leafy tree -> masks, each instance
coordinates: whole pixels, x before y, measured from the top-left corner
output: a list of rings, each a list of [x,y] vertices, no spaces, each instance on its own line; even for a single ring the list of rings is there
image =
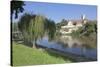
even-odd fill
[[[49,20],[43,16],[39,15],[36,15],[24,14],[21,18],[18,24],[19,28],[22,33],[24,37],[24,41],[28,43],[29,44],[33,44],[33,47],[36,47],[36,43],[37,39],[40,39],[44,36],[45,32],[48,32],[48,36],[49,34],[52,38],[56,29],[55,28],[55,23],[54,22]]]
[[[12,22],[12,30],[13,32],[18,31],[18,25],[15,21],[13,24]]]
[[[80,28],[76,31],[73,31],[72,34],[76,35],[80,35],[83,36],[83,35],[85,36],[89,36],[94,33],[97,33],[97,26],[96,21],[91,21],[87,22],[87,23],[83,25],[84,26]]]
[[[11,11],[10,14],[11,14],[10,19],[11,19],[11,26],[12,28],[16,28],[14,27],[15,25],[12,25],[13,23],[12,23],[13,22],[13,14],[15,14],[15,19],[18,18],[18,13],[23,12],[24,11],[24,8],[23,7],[25,5],[23,1],[17,1],[17,0],[13,0],[11,1]],[[16,24],[16,26],[19,26]],[[17,28],[18,28],[18,27]],[[11,32],[12,33],[12,32]],[[13,35],[13,34],[12,35]]]
[[[35,38],[41,38],[44,34],[44,30],[45,32],[44,27],[45,21],[45,17],[41,16],[42,15],[37,15],[35,18],[34,26],[33,29],[34,27],[34,32]]]
[[[23,6],[25,5],[23,1],[12,0],[11,3],[11,23],[12,21],[13,14],[15,14],[15,18],[18,18],[18,13],[25,11],[24,10]]]
[[[21,18],[19,22],[18,23],[18,27],[20,31],[21,31],[24,38],[24,41],[27,45],[27,43],[31,45],[32,43],[32,39],[34,32],[32,28],[33,26],[34,20],[36,15],[32,15],[25,13]]]
[[[58,22],[56,25],[56,29],[58,30],[62,27],[60,26],[63,26],[68,24],[68,21],[64,19],[62,19],[59,24]]]
[[[85,36],[86,34],[87,36],[90,35],[90,34],[95,32],[96,34],[96,26],[95,22],[89,22],[84,25],[85,27],[84,28],[84,32],[86,32]]]
[[[47,28],[49,38],[52,39],[54,37],[56,30],[56,26],[55,22],[49,19],[47,19],[46,22],[47,23],[46,26],[47,24],[46,30]]]

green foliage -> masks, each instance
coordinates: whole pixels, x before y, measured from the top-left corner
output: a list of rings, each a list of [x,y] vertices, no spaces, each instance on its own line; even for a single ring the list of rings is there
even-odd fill
[[[53,37],[56,30],[56,26],[54,22],[54,21],[49,20],[43,16],[39,15],[36,15],[24,14],[21,18],[18,24],[19,29],[22,33],[24,37],[25,42],[26,41],[29,41],[33,43],[33,40],[35,45],[35,41],[38,39],[42,38],[45,34],[46,31],[51,39]]]
[[[18,13],[25,11],[24,10],[23,6],[25,5],[23,1],[12,0],[11,3],[11,17],[15,11],[15,18],[18,18]]]
[[[96,33],[96,29],[97,30],[95,26],[97,26],[95,22],[89,22],[84,25],[85,26],[84,30],[85,29],[84,31],[88,32],[83,35],[87,35],[87,36],[91,34],[92,33]]]
[[[87,22],[87,23],[83,25],[84,26],[80,28],[76,31],[74,31],[73,30],[72,35],[78,36],[81,35],[86,36],[90,36],[92,34],[97,33],[97,24],[96,23],[98,22],[94,21],[89,21],[91,22]]]
[[[77,36],[77,37],[81,34],[82,30],[82,27],[81,27],[76,31],[72,31],[71,35],[73,36]]]
[[[36,15],[33,16],[29,14],[25,13],[21,18],[18,23],[18,28],[19,26],[20,31],[28,31],[29,26],[30,22],[31,19],[36,17],[34,16]]]
[[[33,25],[35,39],[40,38],[44,35],[45,30],[44,27],[45,21],[45,17],[38,15],[35,17],[34,27]]]
[[[46,25],[45,23],[46,27],[48,33],[49,39],[53,39],[56,31],[56,26],[55,22],[49,19],[46,20]]]
[[[30,41],[31,43],[32,39],[32,34],[34,33],[32,29],[34,21],[33,23],[34,18],[35,20],[35,15],[32,15],[25,13],[21,18],[19,22],[18,23],[19,30],[21,31],[24,37],[25,42],[26,41]]]
[[[62,19],[61,22],[56,24],[56,29],[58,30],[62,28],[60,27],[68,24],[68,21],[64,19]]]
[[[17,31],[18,31],[18,25],[15,21],[13,24],[12,22],[12,32]]]

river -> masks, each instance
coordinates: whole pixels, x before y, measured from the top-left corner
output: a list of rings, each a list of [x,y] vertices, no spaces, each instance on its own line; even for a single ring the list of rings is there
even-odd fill
[[[97,59],[97,45],[96,40],[91,40],[93,39],[86,37],[88,38],[74,38],[76,37],[72,38],[74,37],[67,35],[62,35],[60,36],[58,38],[58,36],[54,39],[53,40],[49,40],[47,36],[46,36],[39,40],[37,40],[37,43],[38,45],[47,47],[49,50],[49,48],[52,49],[50,48],[54,49],[67,53],[71,53],[77,55],[84,56],[88,58]]]

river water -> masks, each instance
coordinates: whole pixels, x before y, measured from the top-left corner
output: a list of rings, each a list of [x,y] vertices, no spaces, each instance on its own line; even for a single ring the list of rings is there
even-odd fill
[[[56,39],[50,40],[49,40],[47,36],[46,36],[41,39],[37,41],[37,44],[48,48],[51,48],[61,51],[68,53],[66,52],[71,53],[77,55],[84,56],[88,58],[97,59],[97,45],[96,40],[92,40],[91,38],[75,38],[74,36],[74,38],[71,36],[65,35],[61,35],[61,36],[54,38]]]

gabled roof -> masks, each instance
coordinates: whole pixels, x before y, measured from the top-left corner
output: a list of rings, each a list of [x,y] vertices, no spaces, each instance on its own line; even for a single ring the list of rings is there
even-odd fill
[[[69,20],[73,23],[80,24],[82,24],[82,20]]]

